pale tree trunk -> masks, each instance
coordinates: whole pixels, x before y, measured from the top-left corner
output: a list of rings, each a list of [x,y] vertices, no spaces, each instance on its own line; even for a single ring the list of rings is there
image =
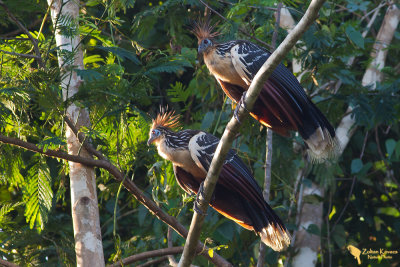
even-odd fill
[[[94,169],[90,168],[78,163],[69,162],[71,195],[71,201],[77,266],[104,266],[104,260],[101,235],[97,197],[95,176]],[[61,86],[63,90],[63,98],[65,100],[76,94],[82,81],[78,76],[74,69],[83,69],[83,54],[79,44],[80,40],[78,31],[79,1],[63,0],[48,0],[48,4],[51,5],[51,15],[55,31],[56,46],[60,49],[58,56],[59,65],[61,69],[62,77]],[[90,121],[88,111],[85,109],[78,108],[75,104],[71,104],[67,109],[66,114],[76,124],[77,128],[83,126],[90,127]],[[67,145],[69,154],[91,157],[91,155],[83,148],[71,129],[67,126],[66,131]],[[59,30],[62,23],[68,23],[67,27],[69,30],[68,35],[74,36],[66,36]]]
[[[320,236],[308,233],[306,230],[310,224],[316,224],[320,230],[322,225],[323,211],[322,202],[312,204],[308,203],[302,204],[300,200],[298,216],[299,229],[295,235],[296,237],[294,244],[296,255],[293,260],[292,266],[297,267],[311,267],[315,266],[317,262],[317,258],[321,243]],[[388,8],[375,42],[371,55],[372,60],[363,77],[362,82],[362,86],[371,86],[371,90],[375,88],[377,82],[382,81],[382,74],[381,69],[384,67],[387,54],[387,48],[392,40],[400,18],[400,10],[393,4]],[[341,153],[343,152],[355,130],[355,121],[351,114],[352,107],[348,107],[346,114],[342,119],[336,131],[337,136],[341,146]],[[299,198],[301,199],[309,195],[313,195],[324,196],[324,189],[313,183],[311,187],[300,191]],[[353,61],[351,59],[350,66]]]

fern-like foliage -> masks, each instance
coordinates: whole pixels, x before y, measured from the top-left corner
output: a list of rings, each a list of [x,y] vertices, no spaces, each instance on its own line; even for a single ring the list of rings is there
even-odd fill
[[[36,226],[36,229],[39,231],[43,230],[45,224],[48,220],[48,215],[52,207],[53,193],[51,186],[51,178],[49,170],[47,165],[43,163],[41,158],[39,162],[31,167],[28,172],[29,178],[29,182],[26,184],[24,198],[26,204],[25,213],[26,220],[29,225],[31,229]]]

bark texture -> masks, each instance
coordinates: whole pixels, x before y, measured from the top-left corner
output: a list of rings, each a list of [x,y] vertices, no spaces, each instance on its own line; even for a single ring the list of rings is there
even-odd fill
[[[294,246],[297,253],[292,262],[292,266],[296,267],[311,266],[315,266],[317,261],[317,254],[320,248],[320,237],[306,232],[303,228],[307,228],[309,224],[315,224],[320,227],[322,224],[322,215],[323,217],[322,203],[305,204],[301,207],[300,216],[301,214],[299,230],[296,234],[296,238]],[[362,81],[362,86],[369,86],[375,90],[376,83],[382,81],[382,68],[384,67],[387,54],[387,48],[392,40],[400,19],[400,10],[392,3],[388,8],[374,44],[371,54],[372,60],[365,72]],[[341,150],[340,154],[342,154],[356,129],[355,126],[355,120],[351,113],[353,109],[350,105],[346,111],[346,115],[343,117],[336,130],[336,134],[340,143]],[[323,197],[324,189],[313,184],[311,192],[319,192]],[[302,197],[304,198],[310,190],[305,189]],[[354,58],[349,61],[349,65],[353,64]],[[366,32],[363,35],[365,38]]]
[[[104,266],[104,260],[99,217],[95,176],[94,169],[78,163],[69,161],[72,213],[75,243],[75,249],[77,262],[77,266]],[[83,69],[83,54],[79,45],[80,41],[78,29],[79,6],[78,1],[60,0],[48,0],[48,4],[51,5],[51,15],[55,31],[55,36],[56,44],[59,49],[58,57],[59,65],[62,71],[62,79],[61,84],[64,101],[78,92],[81,81],[74,69]],[[88,110],[79,108],[75,104],[71,104],[67,109],[66,114],[76,125],[78,129],[82,126],[90,127],[90,122]],[[91,155],[83,148],[70,127],[66,126],[66,133],[68,153],[74,155],[91,158]],[[61,31],[63,25],[69,28],[68,33]]]
[[[240,123],[233,117],[226,127],[220,142],[216,150],[208,173],[204,183],[204,196],[199,195],[199,208],[204,214],[194,213],[191,224],[188,237],[187,237],[183,253],[178,266],[189,266],[195,257],[196,245],[200,236],[202,226],[209,203],[225,158],[234,140],[235,136],[239,131],[240,127]],[[312,0],[306,12],[295,28],[285,39],[259,70],[249,88],[246,95],[245,104],[250,111],[253,107],[254,103],[260,92],[263,85],[276,67],[283,59],[316,18],[319,10],[324,2],[324,0]],[[243,107],[240,107],[239,114],[240,122],[249,114]]]

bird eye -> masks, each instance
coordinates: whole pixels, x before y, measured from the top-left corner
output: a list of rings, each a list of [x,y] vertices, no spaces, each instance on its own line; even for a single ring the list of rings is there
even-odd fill
[[[206,39],[204,40],[204,44],[208,44],[209,41]]]
[[[152,130],[152,135],[157,136],[161,135],[160,134],[160,131],[156,129]]]

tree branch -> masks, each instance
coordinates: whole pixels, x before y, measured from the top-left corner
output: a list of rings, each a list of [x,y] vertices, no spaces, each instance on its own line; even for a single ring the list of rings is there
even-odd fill
[[[106,266],[109,267],[115,267],[124,266],[128,264],[131,264],[138,261],[148,259],[148,258],[159,257],[169,255],[173,255],[182,253],[183,249],[183,247],[173,247],[169,248],[165,248],[151,251],[148,251],[134,255],[128,257],[119,262]]]
[[[35,55],[25,54],[20,53],[12,52],[1,50],[0,51],[0,52],[11,55],[16,56],[27,58],[39,59],[39,57]]]
[[[265,201],[268,202],[269,200],[271,181],[272,156],[273,143],[272,142],[273,137],[273,133],[270,128],[266,128],[266,144],[265,167],[265,172],[264,185],[263,196]],[[275,50],[277,37],[280,23],[281,11],[283,4],[279,1],[276,13],[276,21],[271,43],[273,50]],[[257,263],[257,267],[261,267],[264,266],[264,259],[266,250],[266,246],[260,239],[259,250],[259,255]]]
[[[0,259],[0,266],[7,267],[19,267],[19,265],[9,262],[1,258]]]
[[[103,168],[109,172],[119,182],[123,181],[124,187],[141,203],[152,213],[159,219],[171,227],[180,235],[185,238],[188,234],[187,229],[174,217],[169,215],[156,205],[157,204],[144,194],[131,179],[124,179],[124,175],[117,167],[112,164],[98,151],[93,148],[90,143],[84,141],[83,145],[88,152],[96,155],[100,159],[98,160],[69,154],[63,151],[49,150],[44,151],[43,149],[34,144],[15,138],[5,136],[0,134],[0,143],[8,144],[45,155],[51,157],[59,158],[65,160],[83,164],[87,166]],[[214,254],[213,258],[210,258],[207,252],[209,248],[205,247],[205,249],[201,254],[216,265],[219,266],[229,266],[230,264],[221,256],[215,253]],[[78,135],[80,140],[85,139],[85,135],[78,132],[76,126],[67,118],[65,120],[73,132]],[[203,242],[198,242],[197,247],[197,251],[202,251],[204,247]]]
[[[1,5],[11,20],[15,22],[20,29],[26,34],[31,41],[33,45],[36,56],[35,58],[41,68],[44,68],[44,64],[42,59],[38,45],[38,43],[37,39],[34,38],[26,27],[15,17],[2,0],[0,0],[0,7]]]
[[[189,235],[186,241],[184,251],[178,266],[189,266],[194,259],[196,246],[198,240],[200,236],[202,226],[209,203],[220,173],[225,158],[237,133],[239,132],[240,126],[239,122],[233,117],[227,125],[216,150],[206,178],[204,182],[204,196],[199,195],[199,208],[204,214],[194,213],[189,231]],[[310,5],[305,14],[295,28],[285,39],[276,50],[263,65],[254,78],[247,92],[245,100],[245,104],[249,110],[252,110],[254,104],[264,84],[273,71],[284,58],[297,41],[317,17],[318,11],[324,2],[324,0],[313,0]],[[239,108],[239,118],[241,122],[248,116],[248,112],[241,105]]]

